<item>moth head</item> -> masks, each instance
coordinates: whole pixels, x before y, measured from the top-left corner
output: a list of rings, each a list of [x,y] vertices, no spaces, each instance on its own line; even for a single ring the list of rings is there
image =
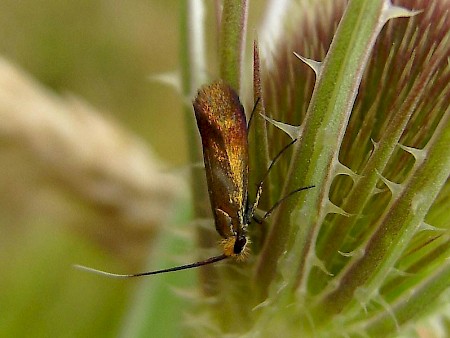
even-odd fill
[[[242,261],[246,259],[249,253],[249,245],[250,241],[247,236],[243,235],[236,234],[236,235],[225,238],[221,240],[220,244],[223,249],[223,251],[226,256],[232,257],[238,260],[238,261]]]

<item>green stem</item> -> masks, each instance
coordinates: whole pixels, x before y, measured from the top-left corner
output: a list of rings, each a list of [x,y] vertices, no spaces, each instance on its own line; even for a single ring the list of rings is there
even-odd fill
[[[225,0],[223,6],[222,20],[221,25],[219,54],[220,62],[220,77],[233,87],[238,93],[240,88],[241,68],[245,42],[245,37],[247,18],[247,0]]]
[[[322,223],[329,210],[328,195],[334,175],[334,168],[337,162],[340,147],[365,66],[377,36],[385,22],[383,9],[386,3],[381,0],[354,0],[349,2],[346,12],[339,25],[338,29],[322,66],[308,110],[300,140],[296,146],[284,190],[285,194],[296,187],[307,186],[313,184],[317,187],[304,194],[297,194],[282,204],[274,216],[273,225],[264,249],[259,258],[255,279],[262,288],[261,292],[262,296],[267,295],[267,287],[275,276],[280,263],[280,268],[286,272],[285,278],[292,288],[300,284],[301,291],[305,290],[308,275],[315,261],[315,242]],[[285,249],[287,254],[281,257]]]
[[[325,263],[327,268],[331,269],[333,256],[339,259],[337,252],[357,221],[362,216],[365,206],[373,196],[379,178],[378,173],[382,173],[396,148],[409,120],[416,109],[418,104],[427,94],[427,83],[441,64],[445,54],[436,52],[430,61],[428,67],[427,72],[423,72],[414,82],[406,99],[400,96],[395,108],[385,130],[376,145],[368,161],[360,175],[361,177],[357,181],[341,207],[346,211],[353,215],[342,219],[339,226],[333,228],[327,233],[326,238],[322,238],[323,243],[325,243],[324,248],[320,248],[320,259]],[[321,289],[320,285],[316,285],[317,289]],[[325,284],[326,279],[322,278]]]
[[[416,158],[416,164],[408,180],[400,186],[400,191],[393,193],[394,197],[391,202],[391,206],[377,224],[376,230],[364,247],[364,256],[354,258],[338,278],[337,288],[332,290],[328,289],[315,308],[315,311],[323,316],[327,313],[338,313],[352,300],[350,311],[356,314],[361,308],[361,304],[366,305],[376,293],[405,249],[413,235],[417,232],[434,200],[450,175],[450,112],[450,107],[442,118],[433,136],[423,150],[423,156]],[[365,288],[358,289],[363,283]]]
[[[267,121],[260,115],[265,115],[265,107],[261,79],[261,70],[259,50],[257,41],[254,41],[253,52],[253,88],[254,104],[258,103],[254,108],[253,118],[251,122],[251,126],[249,130],[252,150],[251,162],[250,188],[253,188],[262,180],[270,163],[267,126]],[[264,193],[262,194],[259,207],[264,209],[269,208],[273,202],[271,200],[271,193],[270,185],[265,182],[264,189]],[[256,191],[256,189],[252,189],[252,193]]]
[[[363,330],[373,337],[382,336],[387,332],[395,332],[397,325],[401,325],[408,321],[421,315],[425,309],[426,309],[447,290],[450,278],[450,262],[447,258],[450,252],[450,242],[448,238],[446,243],[442,245],[441,252],[442,259],[430,266],[415,277],[419,281],[414,285],[408,287],[408,291],[403,293],[395,302],[390,303],[390,311],[381,311],[378,315],[363,323],[359,330]]]

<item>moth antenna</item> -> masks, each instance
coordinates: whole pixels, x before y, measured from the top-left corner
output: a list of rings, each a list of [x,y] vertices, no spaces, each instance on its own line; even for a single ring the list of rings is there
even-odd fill
[[[259,97],[258,97],[255,102],[254,106],[250,115],[250,116],[247,126],[247,130],[249,130],[254,114],[256,110],[256,108],[261,98]]]
[[[261,196],[264,182],[267,178],[271,170],[274,165],[285,151],[297,141],[297,139],[295,139],[283,147],[273,159],[270,164],[263,177],[260,181],[257,186],[257,190],[256,194],[255,201],[252,208],[251,215],[253,215],[254,214],[259,203],[259,200]]]
[[[100,270],[85,266],[81,265],[74,265],[74,268],[85,271],[97,274],[108,277],[117,278],[130,278],[146,276],[159,274],[172,272],[194,268],[215,263],[230,257],[222,253],[222,255],[211,257],[205,260],[199,261],[197,262],[170,268],[152,271],[133,274],[118,274]]]
[[[262,222],[264,220],[271,215],[272,212],[284,201],[296,193],[297,193],[304,190],[310,189],[316,187],[313,185],[311,186],[309,186],[296,189],[292,191],[282,198],[275,203],[265,214],[260,221]]]
[[[278,153],[272,160],[270,165],[262,179],[260,183],[261,186],[264,180],[265,181],[271,170],[274,165],[285,151],[295,143],[298,139],[295,139],[293,140],[282,148]]]

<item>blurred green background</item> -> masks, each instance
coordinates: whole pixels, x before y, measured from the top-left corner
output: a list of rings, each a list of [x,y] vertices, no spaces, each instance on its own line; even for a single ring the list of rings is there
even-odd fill
[[[0,54],[29,73],[42,84],[59,94],[69,93],[80,97],[131,134],[138,135],[154,152],[157,157],[174,167],[186,164],[186,145],[181,108],[182,100],[173,88],[148,79],[151,75],[176,71],[179,63],[179,0],[90,1],[2,0],[0,4]],[[114,246],[102,246],[91,240],[85,230],[98,231],[97,238],[101,237],[107,222],[102,218],[106,210],[99,210],[82,200],[44,168],[36,164],[36,159],[25,152],[14,141],[2,137],[0,147],[0,337],[104,337],[127,336],[123,318],[132,306],[129,301],[139,284],[135,281],[106,279],[72,269],[74,263],[86,264],[110,270],[127,272],[140,265],[150,236],[146,234],[140,248],[128,256],[122,252],[114,252]],[[167,295],[174,294],[161,278],[158,282],[146,281],[140,283],[161,283]],[[170,326],[180,319],[167,317],[165,322]],[[97,223],[102,223],[103,230],[96,230]],[[163,318],[167,309],[158,309]],[[172,336],[169,331],[157,336]],[[178,278],[189,279],[189,273]],[[166,226],[175,219],[169,217]]]
[[[175,163],[185,163],[185,150],[182,130],[183,120],[180,115],[180,97],[172,89],[157,82],[150,81],[149,77],[160,73],[176,71],[178,67],[179,25],[180,6],[178,0],[116,1],[47,1],[43,0],[25,1],[1,0],[0,5],[0,50],[2,55],[14,61],[46,85],[58,92],[68,91],[82,97],[96,107],[112,115],[133,132],[137,133],[151,144],[158,156]]]

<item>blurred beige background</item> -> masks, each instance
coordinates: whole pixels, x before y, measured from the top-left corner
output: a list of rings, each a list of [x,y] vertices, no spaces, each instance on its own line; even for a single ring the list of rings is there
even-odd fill
[[[151,79],[155,75],[179,72],[181,1],[175,0],[91,1],[1,0],[0,5],[0,272],[0,337],[115,337],[121,332],[124,337],[143,321],[156,336],[171,336],[182,330],[182,298],[173,293],[172,282],[163,281],[166,276],[141,282],[126,280],[109,280],[73,269],[71,264],[81,264],[116,272],[130,273],[149,265],[158,268],[186,262],[187,246],[196,244],[184,232],[192,236],[185,182],[188,165],[185,126],[181,96],[170,86]],[[150,290],[158,283],[162,288],[152,292],[157,304],[151,309],[136,310],[141,294],[135,290]],[[216,43],[214,30],[208,29],[208,64],[214,68]],[[167,276],[182,281],[184,290],[193,280],[194,271]],[[250,23],[261,15],[262,1],[250,10]],[[249,23],[248,58],[256,27]],[[171,235],[176,241],[161,240],[155,233]],[[214,18],[207,14],[207,27],[214,27]],[[212,0],[208,5],[208,14],[214,13]],[[250,75],[250,57],[245,67]],[[215,77],[213,70],[208,69],[208,76]],[[252,87],[250,80],[242,86]]]
[[[176,71],[178,66],[178,28],[179,6],[177,0],[127,1],[94,1],[90,0],[72,1],[15,1],[3,0],[0,4],[0,50],[2,55],[14,61],[44,84],[58,92],[68,91],[82,97],[98,108],[118,119],[128,128],[150,142],[159,156],[177,163],[184,163],[184,145],[173,146],[174,138],[181,137],[182,120],[179,115],[180,100],[174,91],[158,83],[149,81],[149,76],[165,72]]]
[[[72,269],[72,263],[90,264],[119,271],[141,266],[159,226],[169,227],[174,213],[174,198],[182,193],[181,177],[169,174],[173,168],[187,163],[180,96],[169,86],[150,80],[151,75],[176,71],[178,66],[179,0],[125,1],[20,1],[2,0],[0,4],[0,269],[0,337],[59,337],[114,336],[120,326],[128,295],[134,284],[126,281],[107,283]]]

